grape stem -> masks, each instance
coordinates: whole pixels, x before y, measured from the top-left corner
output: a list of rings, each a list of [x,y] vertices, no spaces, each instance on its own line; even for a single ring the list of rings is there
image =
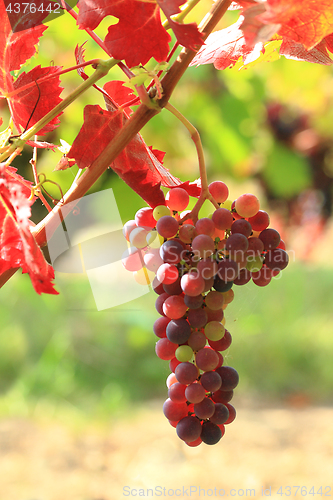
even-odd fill
[[[215,208],[219,208],[219,206],[209,192],[206,168],[204,153],[202,144],[199,132],[187,118],[180,112],[169,102],[165,105],[165,109],[169,110],[172,114],[178,118],[188,130],[193,141],[195,145],[197,152],[199,167],[200,176],[201,182],[201,191],[200,196],[197,202],[191,212],[185,216],[179,221],[181,222],[186,219],[191,218],[195,223],[197,219],[199,211],[203,204],[205,200],[209,200],[213,204]]]

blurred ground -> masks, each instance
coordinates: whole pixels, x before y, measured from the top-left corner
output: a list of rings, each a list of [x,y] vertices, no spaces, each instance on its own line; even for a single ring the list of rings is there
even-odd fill
[[[108,426],[87,425],[75,428],[56,421],[38,422],[31,420],[9,418],[0,421],[0,500],[116,500],[127,497],[166,498],[220,498],[219,490],[223,488],[226,496],[262,498],[262,487],[274,498],[295,497],[296,487],[300,486],[297,497],[318,498],[322,496],[332,496],[331,484],[333,465],[333,408],[315,407],[289,408],[239,408],[236,420],[227,427],[227,433],[217,446],[202,445],[197,448],[190,448],[178,440],[173,429],[162,416],[161,401]]]

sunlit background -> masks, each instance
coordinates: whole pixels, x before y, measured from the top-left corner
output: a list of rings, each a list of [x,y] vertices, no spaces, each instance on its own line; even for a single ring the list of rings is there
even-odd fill
[[[154,291],[123,305],[98,311],[87,276],[55,274],[60,296],[37,296],[27,276],[18,273],[1,289],[0,316],[0,498],[8,500],[114,500],[131,491],[130,497],[158,486],[170,491],[184,486],[218,490],[235,488],[238,496],[246,496],[246,489],[254,489],[256,498],[262,497],[262,487],[279,499],[278,489],[300,485],[331,497],[330,481],[333,462],[333,326],[332,202],[333,170],[333,73],[330,67],[281,59],[271,63],[263,63],[241,70],[236,68],[218,72],[211,65],[188,69],[170,100],[200,131],[206,157],[209,180],[223,180],[229,187],[231,201],[244,192],[252,192],[260,197],[262,208],[271,214],[271,226],[279,230],[292,256],[290,266],[266,287],[260,288],[252,283],[235,288],[235,299],[226,310],[227,326],[234,340],[226,355],[226,362],[238,370],[241,379],[233,400],[238,416],[217,446],[202,445],[192,450],[180,441],[162,413],[162,404],[167,395],[165,381],[169,373],[168,362],[156,358],[154,347],[156,339],[151,328],[157,316]],[[165,110],[141,131],[147,144],[166,152],[164,165],[184,181],[198,178],[197,155],[186,128]],[[39,56],[24,68],[27,72],[34,64],[69,66],[75,65],[74,48],[88,39],[86,32],[78,31],[72,18],[64,16],[52,22],[39,47]],[[112,188],[123,224],[145,203],[109,169],[93,188],[94,192]],[[84,104],[103,104],[103,96],[92,89],[64,113],[61,126],[47,138],[58,145],[60,138],[72,143],[82,125]],[[39,153],[38,170],[67,190],[77,171],[52,172],[62,153],[47,151]],[[15,164],[22,175],[32,180],[29,161],[32,152],[28,149]],[[82,82],[74,71],[63,77],[64,96]],[[90,39],[86,45],[86,59],[105,57]],[[37,204],[32,208],[35,223],[47,213]],[[119,69],[114,69],[108,79],[125,79]],[[220,27],[225,27],[237,18],[230,12]],[[51,183],[46,189],[57,199],[61,195]],[[8,112],[2,103],[3,128],[7,127]],[[203,3],[195,20],[201,18],[210,2]],[[191,498],[201,498],[204,494],[192,489]],[[97,31],[102,34],[108,24],[104,21]]]

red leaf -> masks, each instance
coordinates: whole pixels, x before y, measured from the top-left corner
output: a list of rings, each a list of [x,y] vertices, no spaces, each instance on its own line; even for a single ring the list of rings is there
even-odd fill
[[[2,272],[14,267],[21,267],[23,272],[29,274],[32,284],[38,294],[45,293],[57,294],[52,282],[54,275],[53,269],[46,261],[40,248],[37,244],[30,231],[30,223],[29,218],[31,214],[30,208],[33,201],[29,199],[30,189],[22,184],[21,177],[14,173],[16,169],[0,164],[0,268]],[[28,186],[30,184],[25,181]]]
[[[19,93],[8,99],[12,116],[16,127],[20,130],[20,125],[24,130],[29,120],[29,127],[33,125],[61,102],[60,94],[62,90],[59,77],[56,76],[43,82],[33,86]],[[13,90],[16,90],[32,82],[35,82],[38,78],[58,72],[62,68],[55,66],[42,68],[37,66],[27,73],[23,72],[13,84]],[[56,117],[39,131],[37,135],[42,135],[55,129],[61,121]]]
[[[150,205],[154,207],[165,203],[163,193],[160,188],[160,184],[166,187],[175,187],[183,184],[180,180],[172,175],[162,164],[164,153],[147,147],[140,134],[133,139],[114,161],[111,167],[124,181]],[[84,123],[67,156],[75,159],[80,169],[89,167],[128,120],[128,115],[119,111],[111,111],[103,110],[99,105],[86,105],[84,112]],[[128,97],[127,91],[122,86],[123,82],[108,82],[108,90],[113,90],[111,98],[121,100]],[[184,188],[192,191],[194,196],[198,196],[198,185],[194,183]]]
[[[47,16],[49,12],[36,12],[33,16],[27,8],[24,14],[24,7],[29,4],[16,2],[22,8],[18,14],[10,13],[10,19],[8,18],[4,2],[0,2],[0,16],[1,20],[0,41],[0,89],[5,96],[22,86],[34,81],[40,77],[58,71],[58,67],[43,68],[37,67],[28,73],[23,73],[14,81],[10,71],[19,70],[26,60],[33,56],[36,50],[35,46],[47,27],[40,24]],[[39,96],[39,92],[36,85],[20,93],[14,95],[8,99],[15,126],[20,130],[26,126]],[[59,96],[62,89],[59,85],[59,78],[55,77],[39,85],[40,91],[40,101],[28,125],[32,125],[61,101]],[[38,133],[43,134],[55,128],[59,122],[57,117]],[[36,0],[36,9],[43,4],[43,0]],[[12,25],[18,32],[12,33]]]
[[[197,50],[204,42],[202,35],[199,31],[196,23],[185,24],[179,23],[173,20],[171,16],[181,12],[179,6],[184,4],[186,2],[183,0],[157,0],[157,2],[167,18],[170,26],[176,36],[179,43],[183,46],[188,48],[192,50]]]
[[[245,63],[250,58],[253,53],[263,49],[263,46],[260,42],[253,47],[247,44],[240,26],[243,20],[243,17],[239,17],[241,18],[234,24],[222,30],[213,33],[208,36],[205,46],[201,48],[193,60],[190,66],[213,63],[216,69],[222,70],[234,66],[240,57],[243,57]]]
[[[114,58],[124,60],[129,67],[146,64],[153,57],[159,62],[164,61],[169,51],[169,44],[171,37],[162,26],[160,18],[160,11],[155,2],[148,2],[140,0],[119,0],[111,2],[108,0],[95,0],[93,3],[89,0],[80,0],[78,4],[79,10],[78,22],[80,29],[88,28],[95,29],[103,18],[109,15],[117,17],[119,22],[109,27],[107,36],[105,38],[105,44]]]
[[[120,107],[136,98],[136,96],[130,88],[124,86],[124,82],[115,80],[106,83],[102,88],[111,96],[113,101]],[[130,107],[127,107],[123,110],[129,115],[132,111]]]
[[[84,112],[84,123],[68,154],[68,158],[74,158],[80,169],[88,167],[99,155],[113,138],[128,118],[122,112],[103,110],[99,105],[86,105]],[[161,178],[154,174],[155,170],[152,164],[154,156],[148,149],[139,133],[122,152],[111,166],[124,181],[148,203],[154,206],[165,203],[163,193],[160,188]]]
[[[259,17],[266,24],[281,24],[278,34],[284,37],[287,37],[299,43],[303,44],[307,50],[314,48],[322,39],[333,32],[333,7],[332,0],[323,0],[319,1],[307,0],[267,0],[266,5],[266,13]]]
[[[1,21],[0,38],[0,89],[4,94],[12,90],[11,86],[12,78],[10,74],[11,71],[20,69],[21,65],[25,63],[27,59],[31,58],[34,54],[36,50],[35,46],[38,42],[43,33],[48,28],[41,24],[29,29],[25,28],[25,31],[13,33],[12,31],[11,24],[6,11],[4,2],[0,2],[0,17]],[[29,21],[29,16],[21,16],[22,20],[23,26],[27,26],[25,22]],[[17,21],[11,17],[12,24],[17,24]],[[44,12],[43,19],[49,14]],[[31,14],[30,21],[31,23]]]
[[[265,42],[271,39],[276,33],[279,30],[280,26],[279,24],[272,24],[270,23],[266,24],[262,22],[260,15],[266,12],[265,3],[261,3],[249,7],[244,10],[243,15],[244,19],[240,27],[243,32],[246,43],[250,46],[254,46],[257,42]]]
[[[310,50],[306,50],[303,45],[292,40],[284,38],[283,42],[280,48],[280,54],[285,56],[286,58],[296,60],[326,65],[333,65],[333,60],[329,56],[326,45],[325,40],[319,43],[317,46]]]

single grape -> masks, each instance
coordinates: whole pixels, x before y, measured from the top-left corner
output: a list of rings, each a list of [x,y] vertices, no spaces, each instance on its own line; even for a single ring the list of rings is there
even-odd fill
[[[192,327],[198,329],[202,328],[206,325],[207,321],[207,314],[205,310],[205,309],[200,308],[202,309],[193,309],[188,311],[187,319]]]
[[[231,233],[234,234],[242,234],[248,238],[252,233],[252,228],[250,223],[245,219],[237,219],[239,220],[235,220],[231,226]]]
[[[163,284],[159,282],[159,281],[156,276],[155,277],[152,283],[152,287],[155,293],[159,295],[160,295],[166,292],[165,291],[163,287]]]
[[[229,416],[229,411],[227,407],[222,403],[215,403],[215,409],[214,414],[210,418],[210,422],[217,424],[223,424],[228,420]]]
[[[248,218],[254,216],[258,213],[260,206],[259,200],[256,196],[252,194],[246,193],[237,198],[235,202],[235,208],[238,214],[242,217]]]
[[[207,258],[214,253],[215,249],[214,241],[211,237],[207,235],[202,234],[195,237],[192,242],[192,249],[196,258],[198,259],[201,258]]]
[[[189,346],[194,350],[192,351],[198,351],[203,348],[206,344],[207,340],[205,335],[200,331],[193,331],[190,336],[187,342]]]
[[[255,272],[251,273],[252,280],[256,285],[261,287],[266,286],[269,284],[272,278],[272,274],[271,270],[264,265],[258,272]]]
[[[158,340],[155,346],[155,350],[156,354],[160,359],[165,360],[169,360],[175,357],[175,351],[177,347],[178,346],[174,343],[173,343],[166,338],[160,338],[162,339]]]
[[[239,380],[239,376],[237,371],[233,368],[229,366],[222,366],[218,368],[217,367],[216,371],[220,376],[222,380],[222,383],[221,390],[230,390],[235,388],[238,384]]]
[[[286,251],[280,248],[276,248],[268,251],[265,257],[265,264],[269,269],[276,270],[282,270],[286,268],[289,262],[289,257]]]
[[[171,238],[177,234],[179,228],[178,223],[176,219],[169,215],[165,215],[160,218],[157,222],[156,227],[158,233],[165,238]]]
[[[175,282],[179,277],[179,275],[178,270],[176,266],[172,264],[165,263],[160,266],[157,271],[156,275],[158,280],[163,284],[171,284]]]
[[[220,440],[222,436],[222,432],[220,428],[215,424],[209,421],[205,421],[202,425],[202,429],[200,437],[205,444],[211,445],[215,444],[220,441]]]
[[[178,277],[176,281],[170,284],[162,284],[163,288],[164,291],[170,295],[179,295],[183,293],[180,284],[180,277]]]
[[[161,258],[159,253],[159,249],[155,249],[151,248],[146,254],[144,254],[143,258],[145,265],[147,268],[149,270],[156,273],[159,267],[163,264],[163,260]]]
[[[240,285],[244,285],[250,281],[251,277],[251,272],[246,269],[241,269],[239,274],[237,278],[234,280],[234,284],[240,286]]]
[[[164,242],[162,246],[160,247],[159,252],[161,258],[164,262],[177,265],[184,257],[186,250],[184,245],[178,240],[169,240]]]
[[[260,239],[256,237],[252,237],[248,238],[248,249],[246,253],[246,256],[252,255],[253,256],[261,255],[263,253],[264,249],[264,245],[261,239]]]
[[[268,229],[264,229],[259,235],[259,239],[261,239],[264,245],[264,249],[267,250],[275,249],[279,244],[281,240],[280,235],[275,229],[269,228]]]
[[[170,190],[166,195],[166,203],[169,208],[174,211],[182,211],[186,209],[188,205],[189,201],[189,195],[188,193],[185,189],[178,187],[170,189]]]
[[[214,279],[214,285],[213,285],[215,290],[222,293],[229,290],[233,285],[233,281],[231,281],[227,282],[221,279],[217,274]]]
[[[213,392],[214,392],[220,389],[222,384],[222,380],[220,376],[217,372],[218,371],[206,371],[201,375],[200,382],[206,391]]]
[[[209,344],[214,350],[219,351],[223,351],[229,348],[230,344],[231,346],[232,338],[230,332],[227,330],[225,330],[225,333],[221,340],[215,341],[209,340],[208,342]]]
[[[216,403],[220,403],[225,404],[230,402],[233,397],[234,392],[232,391],[234,390],[224,391],[220,389],[219,390],[214,392],[211,397],[214,402]]]
[[[193,382],[197,379],[198,375],[198,368],[193,363],[187,362],[182,362],[176,367],[175,371],[175,375],[178,381],[179,382],[183,384],[189,384]]]
[[[195,382],[190,384],[186,387],[185,394],[185,395],[188,401],[194,404],[201,402],[205,397],[206,396],[206,392],[202,385],[197,382]]]
[[[224,301],[224,305],[226,305],[232,302],[234,298],[234,293],[232,289],[229,290],[223,293]]]
[[[162,307],[163,309],[163,313],[169,318],[173,320],[176,320],[182,318],[185,314],[187,310],[187,306],[184,302],[184,300],[183,296],[179,295],[172,295],[165,300]]]
[[[198,294],[200,295],[193,296],[185,295],[184,297],[184,301],[188,308],[191,309],[197,309],[201,307],[203,303],[204,300],[202,294]]]
[[[225,330],[224,326],[220,323],[216,321],[211,321],[205,326],[204,330],[206,338],[210,340],[217,341],[224,337],[225,331]]]
[[[232,213],[228,210],[224,208],[218,208],[212,215],[212,220],[216,227],[217,228],[223,230],[230,229],[233,222],[233,217]]]
[[[196,230],[198,235],[203,234],[207,235],[211,237],[213,236],[215,231],[215,227],[214,223],[211,219],[207,218],[200,218],[195,225]]]
[[[176,358],[181,362],[186,362],[191,360],[193,356],[193,349],[188,345],[181,345],[176,349],[175,354]]]
[[[186,403],[187,400],[185,396],[185,390],[187,386],[185,384],[181,384],[177,382],[173,384],[168,388],[168,397],[173,401],[177,403]]]
[[[262,210],[259,210],[255,216],[248,218],[248,221],[251,225],[253,230],[256,231],[262,231],[268,227],[270,222],[270,219],[268,213]]]
[[[227,186],[224,182],[220,181],[215,181],[211,183],[210,183],[208,187],[210,193],[217,203],[222,203],[226,201],[228,197],[229,193],[228,187]]]
[[[169,318],[162,316],[155,320],[153,327],[153,331],[156,336],[160,338],[162,338],[166,337],[166,328],[170,320]]]
[[[170,210],[167,206],[163,205],[158,205],[160,206],[155,207],[152,214],[155,220],[158,221],[161,217],[166,216],[170,216]]]
[[[183,291],[186,295],[192,296],[196,296],[202,293],[205,287],[205,283],[203,278],[200,275],[196,269],[194,269],[182,276],[181,281],[181,287]]]
[[[163,306],[164,302],[169,296],[168,294],[164,292],[158,296],[155,302],[155,307],[157,311],[161,316],[165,316],[163,309]]]
[[[195,358],[196,364],[198,368],[204,371],[209,371],[213,370],[217,367],[219,360],[216,352],[211,348],[207,346],[197,352]]]
[[[179,239],[183,242],[188,244],[191,243],[197,234],[196,228],[193,225],[189,224],[183,224],[179,229]]]
[[[225,259],[227,260],[220,261],[218,265],[218,270],[217,275],[222,281],[227,282],[232,282],[238,277],[239,273],[240,270],[238,264],[234,261],[229,259]],[[215,285],[214,286],[216,289]]]
[[[177,380],[174,373],[170,373],[166,380],[166,385],[168,389],[174,384],[177,383]]]
[[[175,372],[176,367],[181,363],[176,357],[174,357],[169,360],[169,367],[172,372]]]
[[[138,210],[135,216],[135,222],[138,227],[141,226],[141,227],[150,228],[154,228],[156,224],[156,220],[153,216],[153,209],[149,207],[145,207]]]
[[[236,411],[234,407],[229,403],[225,403],[225,405],[228,409],[229,413],[229,416],[226,422],[224,423],[225,425],[230,423],[234,421],[236,417]]]
[[[215,276],[218,270],[218,266],[216,260],[210,257],[209,258],[203,259],[200,260],[197,265],[197,269],[200,275],[206,280],[211,278]]]
[[[214,413],[215,409],[215,405],[213,401],[209,398],[205,397],[201,402],[194,404],[194,412],[196,416],[200,419],[207,419],[211,417]]]
[[[176,344],[183,344],[187,341],[191,334],[191,328],[189,324],[186,319],[180,318],[182,319],[176,319],[169,322],[166,328],[166,335],[168,339],[172,342]]]
[[[207,307],[213,310],[218,310],[222,308],[224,302],[224,298],[222,294],[220,292],[214,291],[209,291],[205,298],[205,303]]]
[[[178,421],[186,416],[188,412],[188,408],[186,403],[176,403],[169,398],[164,402],[163,407],[163,412],[167,419],[171,420],[172,421]]]
[[[224,317],[223,309],[213,310],[207,307],[205,308],[207,315],[207,323],[214,321],[222,322],[222,321]]]
[[[247,259],[246,269],[251,272],[256,272],[260,270],[262,268],[263,264],[263,258],[262,260],[261,256],[255,256],[254,258],[250,256]]]
[[[239,252],[242,256],[242,252],[246,252],[248,249],[249,244],[248,242],[248,238],[244,235],[240,233],[234,233],[227,239],[225,245],[225,249],[229,252],[233,253],[233,255],[237,252]]]
[[[196,417],[192,416],[186,416],[177,423],[176,432],[179,438],[188,443],[193,442],[200,438],[201,430],[201,423]]]

